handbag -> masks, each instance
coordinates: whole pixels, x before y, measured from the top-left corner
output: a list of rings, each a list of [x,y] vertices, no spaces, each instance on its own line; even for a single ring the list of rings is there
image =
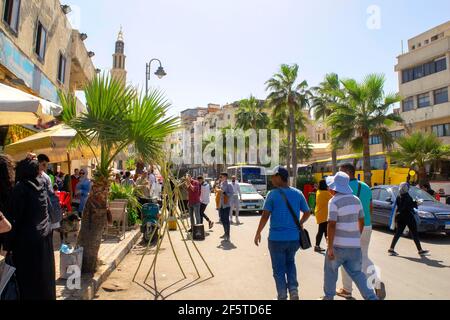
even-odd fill
[[[0,301],[15,301],[20,300],[20,296],[18,284],[15,271],[16,270],[13,264],[12,257],[10,253],[8,253],[5,259],[5,264],[1,279],[0,280]]]
[[[287,198],[285,193],[280,189],[278,189],[284,200],[299,230],[300,244],[301,249],[306,250],[310,249],[312,247],[310,237],[308,231],[304,228],[301,227],[300,222],[295,213]]]

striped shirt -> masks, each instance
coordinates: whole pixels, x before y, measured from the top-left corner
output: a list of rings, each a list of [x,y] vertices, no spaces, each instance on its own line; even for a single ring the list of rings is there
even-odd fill
[[[360,200],[356,196],[352,195],[338,194],[332,198],[329,203],[329,221],[336,222],[336,230],[334,242],[334,246],[340,248],[361,248],[361,233],[359,227],[359,219],[364,217],[364,211]]]

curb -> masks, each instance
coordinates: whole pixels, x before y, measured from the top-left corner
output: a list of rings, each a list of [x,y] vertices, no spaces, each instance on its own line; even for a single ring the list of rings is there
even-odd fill
[[[141,233],[139,229],[137,229],[130,232],[130,237],[122,241],[127,241],[127,244],[117,252],[113,252],[113,257],[107,259],[106,264],[99,267],[93,278],[87,279],[82,280],[82,284],[84,281],[88,282],[82,285],[82,288],[72,295],[61,300],[94,300],[96,293],[100,287],[117,267],[131,250],[137,242],[141,237]]]

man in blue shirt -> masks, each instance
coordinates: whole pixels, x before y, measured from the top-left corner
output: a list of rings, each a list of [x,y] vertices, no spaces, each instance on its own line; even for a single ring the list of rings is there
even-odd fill
[[[276,188],[269,193],[266,200],[261,220],[254,240],[257,247],[261,242],[261,233],[265,227],[270,217],[269,249],[272,261],[273,272],[279,300],[287,300],[288,297],[287,292],[289,290],[290,300],[299,300],[297,273],[295,262],[295,256],[300,247],[300,239],[298,227],[291,214],[284,198],[283,193],[300,221],[301,227],[310,218],[310,209],[307,204],[306,199],[300,191],[294,188],[290,188],[288,184],[289,176],[287,169],[280,167],[275,167],[272,179],[272,183]],[[300,212],[304,213],[300,220]]]
[[[350,178],[350,186],[353,191],[353,195],[357,196],[361,201],[364,211],[364,229],[361,236],[362,264],[363,271],[368,279],[374,279],[370,281],[374,288],[379,299],[383,299],[386,297],[385,286],[383,282],[381,282],[380,276],[374,264],[370,259],[368,254],[372,230],[372,224],[371,217],[373,209],[371,188],[365,183],[357,180],[355,176],[356,170],[352,164],[348,163],[340,166],[340,171],[346,173]],[[348,299],[352,297],[353,286],[351,278],[342,267],[342,276],[343,288],[337,291],[337,295]]]

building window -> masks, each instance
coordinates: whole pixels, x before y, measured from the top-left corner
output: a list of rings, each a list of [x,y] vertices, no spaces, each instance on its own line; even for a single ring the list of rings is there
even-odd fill
[[[418,96],[418,107],[421,108],[430,106],[430,97],[429,93],[425,93]]]
[[[445,57],[438,60],[434,61],[412,68],[403,70],[402,73],[402,79],[403,83],[405,83],[416,80],[429,75],[446,70],[447,68],[447,62]]]
[[[440,125],[432,126],[432,130],[434,134],[438,137],[443,137],[450,136],[450,124],[444,124]]]
[[[318,134],[318,142],[320,142],[320,134]]]
[[[4,11],[3,19],[6,24],[16,33],[18,32],[19,23],[20,11],[20,0],[5,0]]]
[[[36,53],[42,62],[45,58],[45,55],[47,39],[47,31],[43,26],[39,20],[37,26],[36,38],[36,42],[35,53]]]
[[[434,104],[439,104],[448,102],[448,87],[437,90],[434,91]]]
[[[396,131],[393,131],[392,130],[391,135],[394,140],[398,140],[396,139],[403,137],[405,134],[405,130],[400,130]]]
[[[403,101],[403,112],[405,112],[410,111],[414,109],[414,99],[413,97],[409,97]]]
[[[446,70],[447,68],[446,62],[446,58],[441,58],[443,59],[438,60],[435,62],[436,66],[436,72],[440,72]]]
[[[371,136],[369,139],[369,144],[372,145],[376,145],[381,144],[381,138],[378,136]]]
[[[326,137],[326,133],[324,133],[323,135],[323,139],[325,142],[327,138]]]
[[[61,53],[59,57],[58,70],[58,81],[62,84],[66,83],[65,82],[66,63],[66,59]]]

